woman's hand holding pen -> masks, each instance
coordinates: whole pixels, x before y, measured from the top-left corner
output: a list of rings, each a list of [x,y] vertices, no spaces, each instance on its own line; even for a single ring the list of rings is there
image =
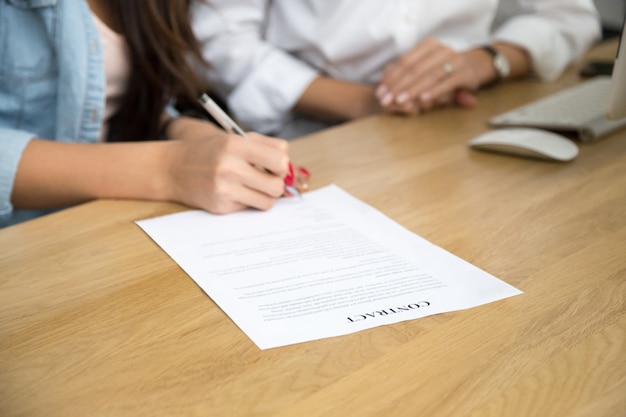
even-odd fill
[[[165,155],[167,167],[166,176],[168,199],[180,202],[218,214],[233,212],[249,207],[266,210],[272,207],[277,199],[284,194],[284,178],[287,174],[289,165],[288,146],[286,141],[248,132],[247,138],[224,132],[210,123],[196,119],[184,118],[174,122],[168,130],[168,136],[179,140],[169,141],[170,151]]]
[[[246,138],[248,135],[208,94],[204,93],[199,96],[198,101],[208,114],[210,114],[225,131]],[[309,172],[301,166],[295,171],[289,161],[287,174],[284,178],[285,195],[301,197],[302,190],[307,188],[308,182]],[[256,167],[269,173],[273,172],[266,167],[258,166]]]

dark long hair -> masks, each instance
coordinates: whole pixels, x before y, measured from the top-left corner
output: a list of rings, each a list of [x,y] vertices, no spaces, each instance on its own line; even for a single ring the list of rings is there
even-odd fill
[[[202,58],[199,44],[192,31],[189,14],[192,0],[107,0],[116,27],[120,29],[126,40],[130,54],[131,70],[127,90],[120,109],[110,120],[109,140],[118,141],[132,141],[158,138],[161,117],[166,105],[171,98],[186,101],[194,101],[205,87],[197,72],[199,66],[206,64]]]

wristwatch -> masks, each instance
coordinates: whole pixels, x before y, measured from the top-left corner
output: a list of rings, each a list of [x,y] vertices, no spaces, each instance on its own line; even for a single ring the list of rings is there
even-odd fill
[[[492,56],[492,62],[493,66],[496,71],[499,80],[505,79],[509,76],[510,72],[510,65],[508,60],[505,56],[492,46],[486,45],[481,48]]]

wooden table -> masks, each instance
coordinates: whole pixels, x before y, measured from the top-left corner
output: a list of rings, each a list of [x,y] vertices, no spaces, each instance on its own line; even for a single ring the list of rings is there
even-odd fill
[[[377,328],[355,334],[264,351],[259,350],[184,272],[132,222],[185,209],[175,204],[129,201],[96,201],[0,231],[0,416],[431,416],[525,416],[613,417],[626,415],[626,130],[593,144],[582,144],[579,158],[569,163],[554,163],[469,151],[466,141],[487,130],[488,117],[580,81],[573,69],[554,85],[525,80],[482,92],[477,110],[447,109],[416,118],[378,116],[339,127],[292,142],[292,158],[311,169],[313,189],[333,182],[416,233],[524,291],[523,295],[471,309]],[[612,56],[614,43],[598,48],[591,56]]]

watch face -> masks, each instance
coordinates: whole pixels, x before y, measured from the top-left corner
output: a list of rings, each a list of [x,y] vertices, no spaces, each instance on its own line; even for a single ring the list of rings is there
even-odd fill
[[[495,68],[498,73],[498,74],[501,79],[504,78],[508,77],[508,76],[510,72],[510,68],[509,63],[505,56],[503,56],[503,55],[499,53],[495,55],[493,63]]]

